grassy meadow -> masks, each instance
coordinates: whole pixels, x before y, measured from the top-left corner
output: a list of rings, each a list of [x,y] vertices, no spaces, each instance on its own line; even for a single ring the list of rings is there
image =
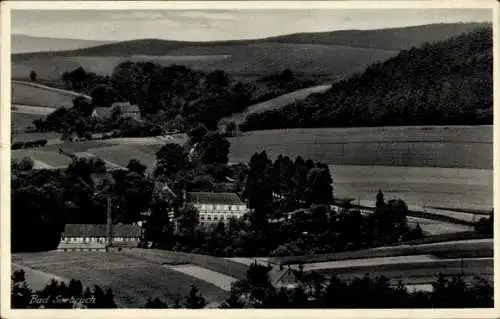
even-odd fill
[[[223,301],[227,293],[223,290],[204,281],[170,269],[159,264],[150,262],[140,258],[135,258],[119,253],[87,252],[73,252],[69,253],[59,252],[45,252],[41,253],[12,254],[12,262],[27,267],[60,277],[81,280],[84,285],[98,285],[105,288],[111,287],[117,301],[122,305],[128,307],[143,307],[149,297],[158,297],[168,300],[169,305],[173,305],[178,293],[182,298],[188,294],[192,284],[195,284],[208,302],[214,302]],[[31,278],[27,278],[28,284]]]
[[[14,104],[33,106],[37,106],[53,108],[55,109],[61,107],[72,107],[75,98],[75,94],[66,93],[61,91],[48,89],[42,86],[31,85],[30,83],[25,83],[14,81],[11,84],[11,103]]]

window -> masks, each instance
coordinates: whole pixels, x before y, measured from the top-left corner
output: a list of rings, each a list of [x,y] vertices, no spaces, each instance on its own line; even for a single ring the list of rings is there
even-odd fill
[[[205,218],[205,216],[201,215],[200,218],[200,220],[204,220]]]

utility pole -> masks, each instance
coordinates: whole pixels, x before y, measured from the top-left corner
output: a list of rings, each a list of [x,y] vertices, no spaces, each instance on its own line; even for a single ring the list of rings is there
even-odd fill
[[[112,218],[111,209],[112,211],[111,205],[112,205],[111,201],[111,197],[108,195],[106,196],[107,202],[107,218],[106,235],[107,233],[106,242],[106,252],[110,251],[110,249],[112,245]]]

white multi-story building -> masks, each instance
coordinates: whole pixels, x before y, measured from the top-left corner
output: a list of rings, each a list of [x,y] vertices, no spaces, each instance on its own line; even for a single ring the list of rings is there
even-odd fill
[[[188,192],[186,195],[185,202],[194,206],[199,212],[199,220],[200,224],[215,224],[221,222],[227,223],[232,217],[237,219],[242,217],[249,212],[247,205],[241,200],[237,194],[233,193],[222,193],[200,192]]]

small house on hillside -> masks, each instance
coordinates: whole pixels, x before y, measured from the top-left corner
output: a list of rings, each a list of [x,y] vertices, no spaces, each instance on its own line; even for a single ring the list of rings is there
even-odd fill
[[[106,246],[107,228],[106,224],[66,224],[63,232],[61,238],[57,251],[106,251]],[[140,242],[142,230],[138,225],[132,224],[118,224],[112,226],[112,247],[127,249],[126,248],[136,248]]]
[[[137,120],[141,120],[140,114],[140,110],[138,106],[134,104],[127,102],[115,102],[109,107],[96,107],[92,113],[92,117],[111,118],[116,110],[121,118],[132,118]]]
[[[137,120],[140,120],[140,110],[138,106],[134,104],[132,104],[128,102],[114,102],[111,107],[112,109],[116,108],[120,110],[121,117],[124,118],[133,118]]]
[[[95,107],[91,115],[92,117],[96,118],[100,118],[107,119],[112,117],[112,108],[110,107]]]
[[[222,193],[200,192],[189,192],[185,194],[184,202],[191,204],[199,210],[199,218],[200,224],[204,224],[207,225],[222,222],[227,223],[232,217],[237,218],[241,218],[250,211],[247,206],[236,193]]]

